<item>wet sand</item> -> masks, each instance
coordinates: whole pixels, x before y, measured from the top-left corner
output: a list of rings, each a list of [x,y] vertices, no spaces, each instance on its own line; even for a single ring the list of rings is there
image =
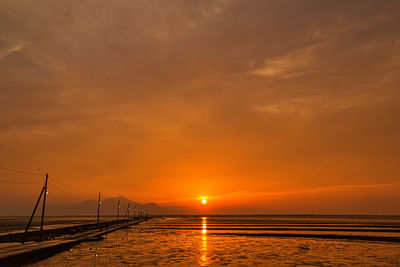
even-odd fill
[[[368,218],[352,217],[348,218],[288,217],[195,217],[155,219],[138,226],[134,226],[105,235],[103,240],[94,242],[83,243],[69,250],[37,263],[38,266],[102,266],[123,265],[144,266],[157,265],[161,266],[170,265],[182,266],[259,265],[281,266],[286,265],[316,265],[320,266],[329,265],[400,265],[400,245],[399,241],[400,217],[390,218],[378,217]],[[319,231],[326,226],[329,231]],[[378,231],[363,231],[372,228]],[[336,231],[331,233],[332,227]]]

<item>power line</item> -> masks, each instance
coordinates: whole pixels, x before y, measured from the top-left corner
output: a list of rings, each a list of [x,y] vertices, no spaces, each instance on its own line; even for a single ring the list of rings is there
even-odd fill
[[[41,174],[32,173],[20,170],[14,169],[9,168],[0,166],[0,169],[12,172],[28,175],[37,176],[45,176]]]
[[[87,197],[87,193],[81,191],[70,186],[65,184],[53,176],[49,176],[49,178],[56,183],[52,183],[54,187],[54,185],[58,184],[58,190],[63,192],[64,194],[68,194],[69,196],[73,196],[72,195],[68,193],[61,189],[61,188],[65,188],[71,191],[75,191],[75,195],[78,194],[82,199]],[[34,176],[42,177],[45,175],[43,174],[39,174],[11,168],[0,166],[0,169],[3,170],[16,173]],[[0,178],[0,183],[21,184],[34,184],[34,182],[22,182],[6,180],[1,180]]]
[[[83,192],[68,185],[67,185],[60,181],[56,178],[54,176],[50,176],[48,177],[52,178],[53,181],[58,183],[60,185],[64,187],[69,189],[70,190],[74,191],[82,195],[86,196],[88,194],[84,192]]]
[[[63,194],[81,201],[84,200],[85,200],[85,198],[74,195],[71,194],[63,190],[60,185],[58,185],[52,181],[50,180],[49,179],[49,183],[52,187],[53,188],[57,191],[63,193]]]
[[[23,182],[13,181],[0,179],[0,183],[4,183],[15,184],[37,184],[40,182]]]

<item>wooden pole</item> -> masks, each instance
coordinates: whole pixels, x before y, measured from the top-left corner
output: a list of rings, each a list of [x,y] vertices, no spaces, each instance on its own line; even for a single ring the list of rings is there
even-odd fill
[[[96,228],[98,228],[99,224],[100,207],[101,203],[101,194],[99,191],[98,204],[97,217],[97,221]]]
[[[120,204],[120,200],[118,199],[117,215],[117,224],[119,221],[119,216]]]
[[[44,221],[45,208],[46,202],[47,190],[48,174],[46,174],[46,178],[44,188],[43,205],[42,209],[41,224],[40,231],[40,235],[42,238],[42,234]]]
[[[31,216],[29,221],[26,227],[25,232],[26,233],[28,232],[30,225],[37,209],[39,203],[43,194],[44,188],[45,187],[43,187],[37,201]]]

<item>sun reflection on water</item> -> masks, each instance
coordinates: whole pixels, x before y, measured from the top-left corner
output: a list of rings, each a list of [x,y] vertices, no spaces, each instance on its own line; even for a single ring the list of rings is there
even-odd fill
[[[202,241],[201,256],[200,265],[205,266],[206,266],[210,263],[208,263],[207,250],[207,235],[206,237],[207,229],[207,219],[206,217],[202,217]]]

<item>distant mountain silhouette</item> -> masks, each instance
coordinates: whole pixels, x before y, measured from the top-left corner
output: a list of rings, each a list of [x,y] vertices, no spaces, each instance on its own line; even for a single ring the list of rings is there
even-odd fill
[[[149,203],[143,204],[132,201],[123,196],[118,196],[101,200],[101,214],[105,216],[108,215],[115,215],[117,211],[118,200],[120,200],[120,216],[123,216],[125,213],[129,202],[130,205],[130,214],[133,215],[133,210],[135,206],[137,210],[142,209],[149,211],[152,214],[164,214],[169,211],[172,207],[166,207],[158,205],[154,203]],[[46,208],[46,214],[55,216],[58,215],[97,215],[97,200],[87,200],[82,202],[69,204],[53,204],[49,203]]]

